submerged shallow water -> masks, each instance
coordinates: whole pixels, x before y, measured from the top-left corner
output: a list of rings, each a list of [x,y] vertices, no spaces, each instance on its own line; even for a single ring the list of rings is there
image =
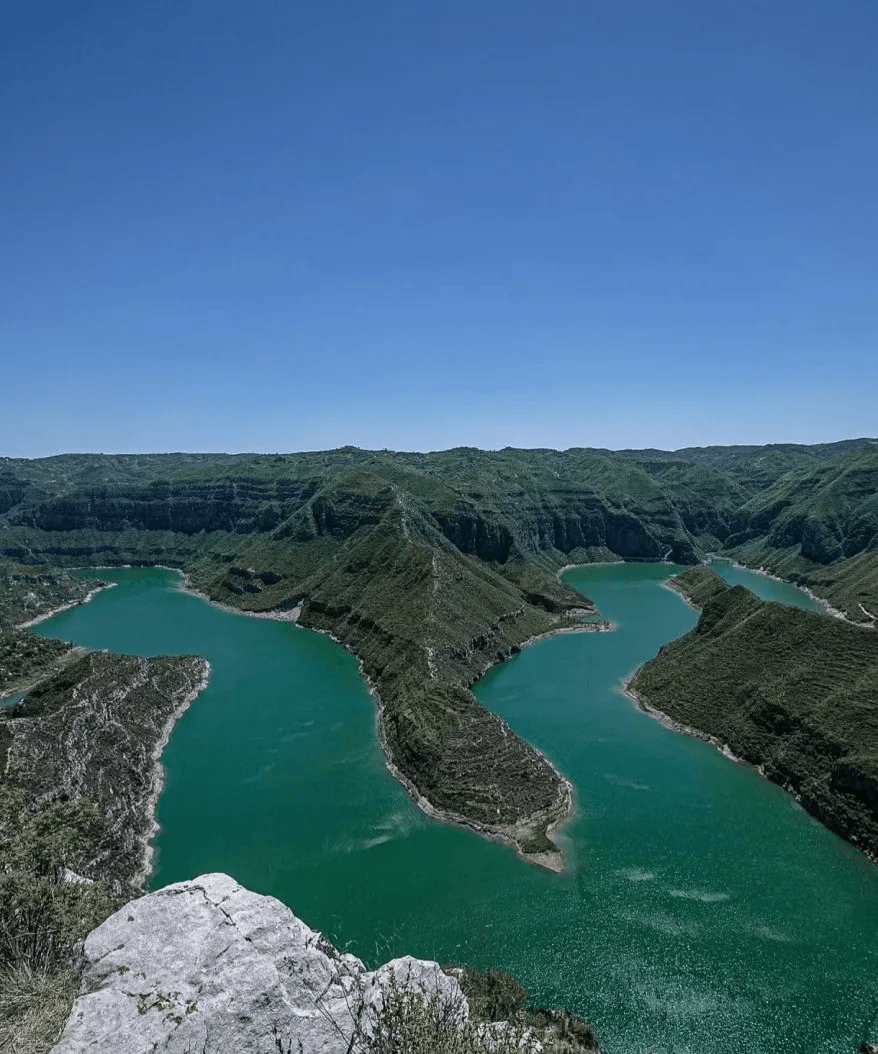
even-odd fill
[[[562,635],[539,642],[490,672],[475,688],[479,699],[547,753],[576,786],[578,813],[560,836],[570,860],[567,873],[557,877],[518,860],[510,849],[424,818],[387,772],[375,735],[375,708],[353,658],[327,637],[283,623],[227,613],[181,591],[177,574],[153,568],[90,572],[120,585],[40,626],[38,631],[91,647],[138,654],[198,652],[214,666],[209,687],[180,721],[166,751],[167,785],[160,801],[155,887],[221,869],[254,890],[279,896],[304,920],[371,964],[403,953],[513,972],[542,1005],[567,1005],[595,1025],[607,1054],[766,1052],[835,1054],[878,1032],[878,869],[804,813],[788,794],[699,741],[673,733],[638,711],[617,689],[622,677],[695,624],[697,614],[663,584],[675,569],[666,565],[613,565],[574,569],[564,575],[620,627],[615,633]],[[797,589],[727,565],[720,572],[773,599],[816,606]]]

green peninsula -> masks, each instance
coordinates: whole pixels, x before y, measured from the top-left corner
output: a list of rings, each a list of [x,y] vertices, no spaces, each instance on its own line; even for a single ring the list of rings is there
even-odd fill
[[[287,455],[68,455],[33,461],[0,459],[0,554],[20,566],[166,564],[184,569],[192,587],[239,610],[284,616],[333,635],[358,657],[379,703],[381,737],[390,766],[425,811],[514,843],[526,857],[557,870],[564,865],[550,833],[571,812],[570,786],[550,761],[477,703],[470,689],[483,672],[543,633],[608,629],[588,601],[558,580],[564,565],[611,560],[673,561],[693,565],[717,551],[807,585],[854,621],[872,625],[878,604],[878,441],[862,439],[818,446],[722,447],[674,451],[458,449],[430,454],[340,450]]]

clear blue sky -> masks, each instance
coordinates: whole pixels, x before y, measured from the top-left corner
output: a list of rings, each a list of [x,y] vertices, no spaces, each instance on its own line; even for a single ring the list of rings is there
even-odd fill
[[[878,433],[878,3],[874,0],[601,0],[441,0],[248,0],[152,0],[148,3],[41,0],[3,5],[0,45],[0,455],[37,456],[63,451],[296,450],[343,445],[425,450],[453,446],[663,446],[738,442],[823,441]]]

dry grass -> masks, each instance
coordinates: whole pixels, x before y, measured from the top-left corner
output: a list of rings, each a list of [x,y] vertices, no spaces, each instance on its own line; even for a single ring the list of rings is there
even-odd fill
[[[6,1054],[47,1054],[58,1040],[69,1015],[78,987],[80,972],[78,968],[69,966],[52,970],[35,970],[25,964],[3,968],[0,972],[0,1050]]]

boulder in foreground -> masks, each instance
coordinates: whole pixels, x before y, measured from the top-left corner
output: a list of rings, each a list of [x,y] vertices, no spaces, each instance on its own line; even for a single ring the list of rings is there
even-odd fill
[[[81,991],[54,1054],[202,1054],[276,1054],[277,1050],[317,1054],[347,1054],[355,1025],[369,1019],[368,1008],[381,1000],[393,976],[401,987],[423,990],[428,999],[437,993],[443,1002],[456,1007],[462,1025],[469,1013],[458,982],[433,963],[405,957],[371,972],[354,956],[341,954],[276,899],[249,891],[224,874],[212,874],[167,887],[126,905],[90,934],[85,943],[86,964]]]

